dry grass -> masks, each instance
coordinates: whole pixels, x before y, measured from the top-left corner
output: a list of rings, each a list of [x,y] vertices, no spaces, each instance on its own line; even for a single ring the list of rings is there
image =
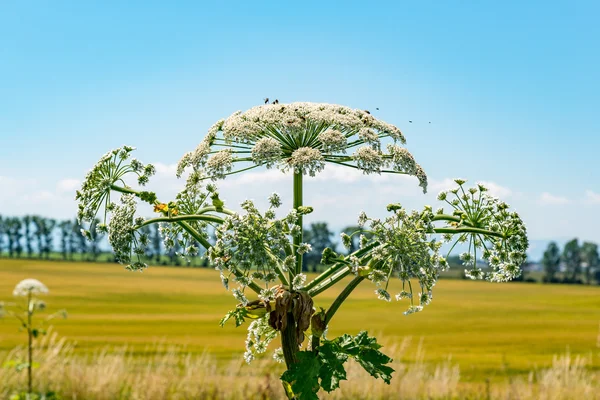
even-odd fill
[[[207,353],[202,355],[187,353],[182,348],[158,343],[147,348],[144,355],[133,353],[124,348],[114,350],[106,349],[84,356],[76,355],[73,346],[53,333],[41,339],[34,358],[41,364],[35,369],[34,386],[38,392],[55,391],[64,399],[108,400],[243,399],[281,399],[282,393],[278,377],[283,367],[265,359],[246,366],[240,358],[223,366]],[[600,386],[597,373],[587,368],[590,360],[584,357],[567,354],[555,358],[552,367],[530,372],[527,379],[517,379],[482,387],[471,383],[461,383],[459,367],[451,359],[434,366],[423,362],[423,353],[419,344],[419,357],[412,363],[394,362],[395,373],[391,386],[371,378],[357,364],[349,364],[347,370],[348,381],[342,382],[341,389],[331,394],[321,393],[321,399],[512,399],[527,400],[600,399]],[[25,387],[26,373],[5,368],[0,377],[0,398],[4,399]],[[25,358],[25,348],[18,347],[8,352],[0,353],[0,363]],[[387,346],[388,351],[396,360],[400,360],[409,343],[407,339],[402,344]]]

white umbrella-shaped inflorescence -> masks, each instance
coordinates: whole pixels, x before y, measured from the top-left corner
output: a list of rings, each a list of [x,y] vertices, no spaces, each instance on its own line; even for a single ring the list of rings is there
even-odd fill
[[[226,119],[218,121],[210,128],[206,137],[195,150],[184,155],[178,166],[178,175],[182,174],[186,167],[190,166],[197,170],[202,170],[210,179],[222,179],[227,175],[263,165],[272,168],[315,176],[329,163],[355,168],[366,174],[388,172],[405,174],[417,177],[424,192],[427,188],[427,176],[422,168],[408,151],[399,145],[407,142],[398,128],[375,118],[368,112],[334,104],[298,102],[287,104],[261,105],[242,112],[238,111]],[[389,141],[383,151],[383,140]]]
[[[13,295],[17,297],[26,297],[30,295],[48,294],[49,292],[48,288],[44,284],[38,280],[29,278],[21,281],[16,285],[13,291]]]
[[[402,281],[402,290],[395,295],[396,300],[408,299],[411,303],[406,315],[419,311],[432,300],[432,292],[441,272],[449,268],[448,262],[439,253],[444,241],[452,243],[449,254],[459,242],[469,247],[460,255],[467,276],[473,279],[483,279],[493,282],[510,281],[521,273],[520,267],[525,260],[528,243],[525,225],[517,213],[509,211],[507,204],[489,195],[486,186],[479,184],[467,190],[463,186],[466,181],[457,178],[457,188],[439,193],[438,199],[452,206],[452,215],[445,215],[443,207],[434,212],[429,205],[420,212],[408,212],[398,204],[387,206],[392,215],[382,220],[368,218],[363,212],[359,217],[359,226],[367,225],[368,236],[361,236],[360,248],[374,245],[368,258],[350,257],[349,267],[355,275],[362,275],[377,285],[376,294],[382,300],[390,301],[392,297],[388,290],[390,279],[396,277]],[[351,242],[351,237],[342,232],[342,242],[348,247]],[[413,291],[415,285],[421,289],[417,296]],[[440,222],[446,223],[441,227],[435,227]],[[442,233],[442,240],[438,240],[437,235]]]

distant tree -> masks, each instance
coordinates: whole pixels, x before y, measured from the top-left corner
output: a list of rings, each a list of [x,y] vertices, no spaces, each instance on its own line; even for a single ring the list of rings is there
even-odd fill
[[[23,216],[22,222],[24,229],[24,236],[26,252],[28,258],[33,258],[33,230],[32,232],[33,217],[29,215]]]
[[[71,252],[71,242],[70,238],[72,233],[72,224],[70,220],[64,220],[58,223],[58,227],[60,232],[60,242],[61,244],[60,249],[62,256],[63,260],[67,260]]]
[[[319,264],[321,259],[323,250],[328,247],[334,249],[335,249],[336,245],[332,240],[333,232],[330,231],[326,222],[315,222],[310,225],[309,229],[305,230],[303,236],[304,242],[311,244],[312,250],[308,253],[304,255],[303,262],[303,269],[308,271],[309,267],[314,271]]]
[[[159,224],[153,224],[149,226],[150,228],[150,236],[149,236],[151,244],[152,254],[156,263],[160,263],[162,252],[162,238],[159,231]]]
[[[46,259],[49,259],[51,253],[53,249],[54,229],[56,225],[56,220],[48,218],[43,218],[43,228],[44,226],[43,235],[43,250]]]
[[[594,243],[588,242],[584,242],[581,248],[581,253],[582,265],[585,267],[584,272],[584,276],[587,284],[591,284],[594,277],[596,271],[600,265],[600,258],[598,250],[598,245]]]
[[[559,270],[561,258],[561,254],[559,248],[555,242],[550,242],[546,250],[543,255],[542,261],[542,265],[544,269],[544,281],[549,282],[553,282],[556,278],[556,274]]]
[[[565,264],[566,272],[566,281],[571,282],[576,282],[581,272],[581,249],[578,242],[578,239],[573,239],[566,243],[562,255],[562,260]]]
[[[43,244],[44,236],[44,228],[45,230],[44,222],[44,218],[40,216],[33,216],[32,219],[36,229],[34,234],[37,244],[38,257],[41,258],[43,257],[44,249],[44,242]]]
[[[70,222],[70,231],[67,238],[67,244],[69,251],[68,255],[70,260],[73,260],[73,255],[78,252],[78,247],[79,237],[82,236],[80,231],[77,229],[78,223],[76,218]]]
[[[16,217],[12,217],[5,220],[7,236],[8,238],[8,247],[9,257],[21,257],[23,249],[21,241],[23,235],[21,230],[22,226],[21,218]]]

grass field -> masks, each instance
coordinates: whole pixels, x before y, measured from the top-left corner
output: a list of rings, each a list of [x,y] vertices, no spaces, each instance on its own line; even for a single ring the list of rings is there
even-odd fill
[[[600,314],[600,287],[514,283],[500,284],[454,280],[440,280],[434,292],[434,301],[421,313],[409,316],[402,315],[405,303],[386,303],[375,299],[372,286],[365,284],[357,290],[332,321],[329,337],[345,332],[355,333],[364,328],[384,338],[384,343],[393,344],[411,336],[413,346],[402,355],[408,363],[414,358],[421,339],[426,362],[444,362],[450,357],[460,366],[461,380],[469,382],[500,379],[550,365],[554,354],[592,355],[592,367],[598,369],[600,362],[598,345]],[[37,278],[51,289],[47,299],[49,311],[66,307],[70,318],[54,323],[54,329],[59,335],[77,343],[76,352],[81,354],[90,353],[107,345],[116,346],[127,345],[140,355],[149,344],[160,342],[185,345],[188,352],[200,353],[206,350],[224,362],[240,356],[247,331],[232,324],[222,328],[218,325],[219,318],[235,306],[235,300],[221,286],[216,272],[209,269],[196,269],[153,267],[142,273],[127,272],[121,266],[108,264],[70,263],[2,259],[0,263],[0,301],[11,301],[13,287],[21,278]],[[0,351],[11,349],[26,338],[13,319],[0,319]],[[335,292],[316,297],[316,305],[326,306],[333,300]]]

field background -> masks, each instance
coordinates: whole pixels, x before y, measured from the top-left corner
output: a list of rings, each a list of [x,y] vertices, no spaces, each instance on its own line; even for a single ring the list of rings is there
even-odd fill
[[[592,356],[592,369],[600,369],[599,355],[600,287],[577,285],[546,285],[531,283],[512,283],[502,284],[444,279],[435,288],[433,302],[421,313],[409,316],[402,315],[407,303],[385,303],[375,298],[373,286],[367,283],[358,288],[332,321],[329,337],[344,333],[355,333],[364,328],[377,335],[388,345],[402,342],[406,338],[412,338],[411,347],[403,353],[405,363],[416,359],[420,341],[425,362],[440,363],[451,359],[460,366],[461,381],[474,382],[504,379],[508,376],[523,375],[534,369],[551,366],[553,355],[568,352],[574,355]],[[2,260],[0,264],[0,301],[13,301],[12,292],[15,284],[25,278],[37,278],[49,287],[50,293],[46,298],[50,312],[63,308],[67,309],[69,318],[54,323],[54,330],[61,336],[77,343],[76,353],[89,354],[107,346],[118,347],[126,345],[142,358],[148,346],[158,342],[185,345],[185,350],[194,353],[209,352],[224,364],[242,354],[246,332],[245,327],[235,328],[232,323],[222,328],[217,323],[224,314],[235,306],[235,300],[221,285],[215,270],[163,267],[152,267],[142,273],[127,272],[119,265],[27,260]],[[26,340],[14,319],[0,319],[0,351],[11,349]],[[332,292],[316,297],[316,306],[328,306],[336,294]]]

